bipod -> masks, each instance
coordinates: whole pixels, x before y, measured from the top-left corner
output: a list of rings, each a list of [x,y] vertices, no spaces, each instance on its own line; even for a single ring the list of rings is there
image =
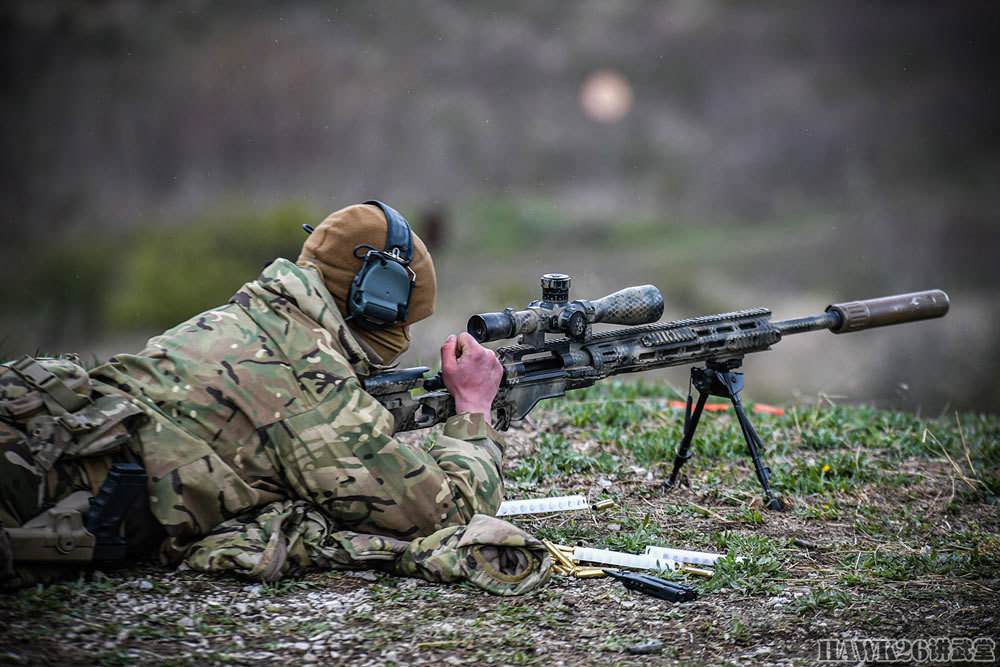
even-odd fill
[[[732,370],[741,367],[743,359],[730,359],[723,361],[707,361],[704,367],[692,367],[684,424],[684,435],[675,457],[673,470],[669,479],[665,484],[668,488],[675,486],[680,469],[691,455],[690,450],[694,434],[703,411],[707,398],[713,396],[728,399],[732,402],[742,433],[747,444],[757,477],[765,493],[765,503],[768,508],[774,510],[781,510],[782,506],[771,490],[769,481],[771,474],[769,467],[764,465],[760,453],[764,448],[762,441],[747,417],[739,395],[744,386],[743,374]],[[699,391],[699,397],[692,411],[692,395],[690,385]]]

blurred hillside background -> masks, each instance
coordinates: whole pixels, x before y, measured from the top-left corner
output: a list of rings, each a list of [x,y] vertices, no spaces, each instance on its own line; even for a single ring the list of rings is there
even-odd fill
[[[911,410],[994,409],[1000,406],[997,271],[1000,152],[996,51],[1000,6],[993,2],[603,2],[297,2],[52,2],[0,4],[0,214],[4,223],[0,259],[0,356],[72,350],[96,359],[139,349],[147,337],[226,299],[276,254],[295,258],[304,237],[301,222],[318,223],[330,210],[375,197],[391,203],[433,242],[440,284],[438,314],[419,328],[404,364],[433,363],[444,335],[461,329],[471,313],[523,306],[537,295],[542,272],[569,272],[575,298],[595,298],[628,285],[654,283],[665,293],[668,319],[767,305],[779,319],[817,313],[831,302],[932,288],[949,291],[953,310],[943,319],[839,337],[824,332],[789,337],[770,353],[747,358],[747,398],[782,403],[815,400],[820,393]],[[665,371],[665,379],[684,390],[688,369]]]

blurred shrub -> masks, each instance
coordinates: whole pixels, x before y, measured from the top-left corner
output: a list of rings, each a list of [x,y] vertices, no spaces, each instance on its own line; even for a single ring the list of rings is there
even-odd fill
[[[19,289],[4,290],[2,306],[7,315],[30,315],[45,310],[63,317],[72,314],[91,326],[96,326],[99,322],[107,287],[114,277],[115,263],[110,260],[120,254],[124,246],[122,239],[102,237],[98,240],[76,236],[71,236],[37,244],[22,258],[24,271],[19,277]]]
[[[300,225],[316,221],[315,217],[299,206],[282,206],[270,211],[256,212],[225,212],[205,215],[181,225],[145,229],[134,241],[125,259],[121,274],[109,296],[105,313],[107,325],[114,328],[156,327],[168,328],[202,311],[226,302],[241,285],[256,278],[266,263],[280,256],[295,260],[306,236]]]
[[[574,222],[550,202],[543,200],[524,200],[483,198],[469,205],[462,212],[462,217],[470,223],[465,228],[473,234],[465,241],[476,247],[486,242],[492,255],[509,255],[523,250],[525,244],[541,244],[566,233],[574,227]]]

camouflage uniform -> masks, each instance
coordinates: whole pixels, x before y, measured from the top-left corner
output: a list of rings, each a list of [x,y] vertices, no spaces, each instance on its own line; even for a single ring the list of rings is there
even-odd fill
[[[150,421],[133,441],[150,477],[150,509],[169,534],[164,554],[173,559],[183,554],[192,540],[247,509],[290,498],[313,502],[347,529],[405,538],[426,535],[448,525],[467,523],[475,513],[494,514],[502,498],[501,449],[481,415],[461,414],[450,420],[429,452],[394,440],[391,414],[361,389],[356,377],[367,374],[373,366],[352,335],[316,271],[279,258],[255,281],[244,286],[226,306],[205,312],[155,338],[137,355],[117,355],[90,375],[144,406]]]
[[[392,414],[361,389],[358,378],[377,368],[354,338],[316,269],[278,258],[254,281],[243,286],[227,305],[204,312],[154,338],[136,355],[117,355],[90,373],[96,394],[126,396],[148,416],[128,444],[147,469],[150,512],[168,533],[160,554],[171,562],[190,554],[189,564],[204,570],[234,569],[258,577],[276,552],[283,552],[267,578],[277,578],[295,566],[359,564],[349,556],[365,551],[345,547],[335,556],[322,551],[324,544],[350,545],[377,538],[396,545],[392,562],[399,561],[408,541],[420,537],[451,546],[448,567],[461,569],[456,549],[476,514],[506,527],[487,526],[482,533],[498,535],[504,544],[536,556],[528,583],[534,585],[547,578],[548,561],[541,544],[508,524],[492,518],[502,499],[502,444],[482,415],[465,413],[450,418],[435,443],[426,450],[394,440]],[[433,549],[415,541],[411,552],[431,559]],[[448,581],[448,577],[440,567],[435,578]],[[494,592],[510,592],[518,587],[511,585]],[[413,563],[405,573],[420,574]]]
[[[332,569],[378,569],[397,575],[418,577],[437,582],[467,581],[495,594],[517,595],[531,590],[548,580],[551,572],[549,555],[543,543],[508,523],[494,517],[476,514],[467,525],[448,526],[426,536],[407,541],[385,536],[337,530],[327,515],[305,501],[277,501],[261,509],[223,523],[193,546],[184,562],[194,569],[207,572],[230,571],[252,579],[272,581],[306,567]]]

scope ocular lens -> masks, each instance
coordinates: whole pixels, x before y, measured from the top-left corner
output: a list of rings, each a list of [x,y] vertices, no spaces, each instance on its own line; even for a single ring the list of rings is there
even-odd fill
[[[480,343],[488,342],[512,337],[516,333],[513,329],[510,319],[505,313],[486,313],[472,316],[467,323],[467,331]]]

